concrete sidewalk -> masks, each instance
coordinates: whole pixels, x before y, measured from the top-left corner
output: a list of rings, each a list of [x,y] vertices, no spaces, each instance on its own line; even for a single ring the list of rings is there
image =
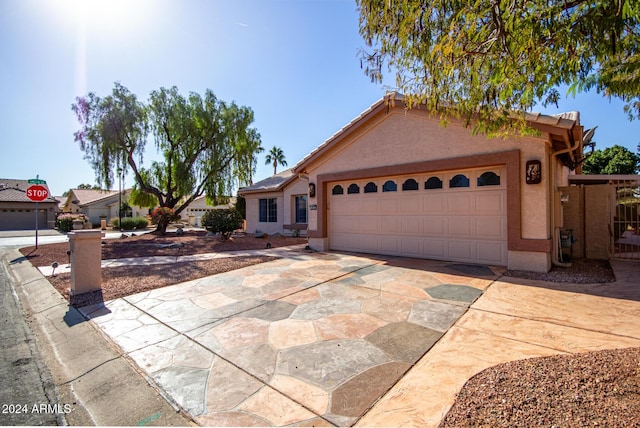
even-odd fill
[[[493,365],[526,358],[640,346],[640,262],[628,261],[611,261],[617,282],[601,284],[560,284],[503,277],[488,288],[485,292],[431,350],[358,422],[357,426],[436,427],[455,401],[456,395],[473,375]]]
[[[6,250],[1,253],[2,261],[7,267],[12,277],[13,286],[21,301],[39,348],[50,371],[57,393],[60,407],[71,410],[63,416],[68,425],[91,426],[141,426],[145,425],[166,426],[196,426],[190,417],[168,402],[152,384],[146,380],[130,361],[113,346],[92,323],[88,322],[76,309],[71,307],[41,274],[16,250]]]

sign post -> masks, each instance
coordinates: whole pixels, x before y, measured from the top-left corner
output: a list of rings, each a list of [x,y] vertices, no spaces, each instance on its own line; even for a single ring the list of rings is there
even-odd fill
[[[35,246],[38,250],[38,219],[39,215],[38,202],[45,200],[49,195],[48,189],[42,185],[47,183],[45,180],[40,180],[38,175],[36,179],[32,179],[28,180],[28,184],[32,184],[26,191],[26,196],[31,200],[36,202],[35,211],[36,216],[35,221]]]

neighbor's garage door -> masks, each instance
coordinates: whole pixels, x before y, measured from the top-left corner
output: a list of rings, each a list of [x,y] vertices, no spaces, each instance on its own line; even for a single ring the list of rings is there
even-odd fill
[[[30,230],[35,229],[35,210],[31,209],[20,209],[0,208],[0,230]],[[47,214],[46,210],[39,210],[39,228],[47,228]]]
[[[328,232],[330,249],[337,250],[500,265],[507,265],[507,224],[505,175],[499,167],[493,169],[454,171],[443,173],[414,176],[400,176],[329,183],[329,217]]]

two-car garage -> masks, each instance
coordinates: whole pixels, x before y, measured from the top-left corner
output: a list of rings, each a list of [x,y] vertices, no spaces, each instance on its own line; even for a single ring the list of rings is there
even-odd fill
[[[562,225],[561,195],[558,190],[582,154],[583,129],[577,112],[549,115],[525,113],[523,119],[535,132],[522,134],[506,129],[498,136],[473,132],[473,123],[448,112],[446,108],[434,110],[396,93],[390,93],[356,117],[310,153],[293,168],[294,173],[309,183],[309,209],[308,230],[309,248],[318,251],[334,250],[504,266],[509,269],[548,272],[557,255],[558,241],[554,239]]]
[[[328,183],[328,236],[330,249],[338,250],[499,265],[507,265],[507,207],[506,174],[502,167],[449,171],[443,172],[371,178]]]

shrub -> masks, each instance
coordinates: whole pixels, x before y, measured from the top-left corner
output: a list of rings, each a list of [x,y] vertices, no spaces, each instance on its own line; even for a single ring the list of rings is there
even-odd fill
[[[218,209],[207,211],[202,218],[202,225],[210,232],[215,233],[219,233],[221,238],[223,241],[228,239],[233,231],[239,228],[243,220],[241,214],[236,209],[233,208],[229,209]]]
[[[73,228],[73,220],[83,220],[83,222],[87,221],[86,215],[82,214],[78,214],[66,213],[58,216],[56,220],[56,226],[60,231],[65,232],[70,232]]]
[[[122,229],[124,230],[145,229],[148,225],[148,220],[143,217],[122,217]],[[115,229],[120,229],[119,218],[115,217],[110,220],[111,225]]]
[[[157,207],[152,211],[151,216],[152,222],[155,224],[163,223],[168,224],[173,221],[180,217],[175,215],[173,208],[163,207]]]

